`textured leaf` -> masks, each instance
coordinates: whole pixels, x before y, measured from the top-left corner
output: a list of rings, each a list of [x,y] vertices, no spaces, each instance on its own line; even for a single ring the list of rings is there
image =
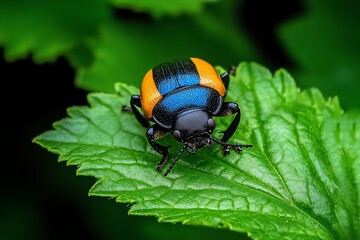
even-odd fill
[[[90,191],[90,195],[116,198],[118,202],[133,203],[129,213],[134,215],[157,216],[160,221],[228,228],[233,231],[246,232],[254,239],[356,239],[360,237],[359,221],[360,177],[360,116],[359,112],[343,113],[336,98],[325,100],[319,91],[315,89],[300,91],[289,74],[284,70],[278,70],[273,76],[267,69],[254,63],[241,63],[238,68],[237,77],[231,79],[228,101],[236,101],[242,109],[242,121],[231,141],[237,143],[253,143],[254,148],[244,150],[240,155],[233,153],[224,158],[218,145],[211,149],[199,149],[196,154],[185,153],[167,177],[155,171],[155,166],[161,158],[148,144],[145,137],[145,131],[131,114],[121,112],[121,106],[129,102],[130,95],[138,93],[138,89],[122,84],[117,85],[118,96],[104,93],[91,93],[88,98],[90,106],[72,107],[68,110],[69,117],[53,124],[55,129],[39,135],[34,141],[50,151],[60,155],[59,160],[71,165],[78,165],[77,174],[99,178]],[[170,136],[163,141],[173,146],[170,150],[172,159],[181,146]],[[217,118],[217,133],[225,129],[231,118]]]

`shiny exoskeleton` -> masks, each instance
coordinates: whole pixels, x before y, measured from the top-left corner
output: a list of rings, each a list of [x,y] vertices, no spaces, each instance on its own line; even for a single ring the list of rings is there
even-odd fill
[[[163,176],[167,176],[183,152],[187,148],[190,153],[195,153],[196,149],[206,146],[211,148],[215,142],[221,145],[224,155],[227,156],[232,148],[239,154],[244,147],[252,147],[252,144],[229,144],[227,142],[234,133],[240,121],[241,112],[237,103],[231,102],[224,102],[229,82],[229,75],[233,74],[236,70],[234,67],[227,73],[219,75],[214,67],[204,60],[197,58],[191,58],[187,59],[179,59],[159,65],[148,71],[144,77],[141,86],[140,95],[132,95],[130,102],[131,108],[123,107],[123,110],[128,110],[133,112],[136,118],[144,127],[148,128],[146,135],[150,145],[163,156],[157,167],[158,172],[162,170],[169,157],[168,147],[155,142],[169,132],[174,136],[174,138],[184,144],[170,166]],[[226,130],[222,132],[224,134],[221,140],[216,139],[211,136],[215,128],[215,122],[212,117],[215,116],[227,116],[236,114],[234,119]],[[137,107],[143,109],[141,114]],[[155,122],[151,127],[149,122]]]

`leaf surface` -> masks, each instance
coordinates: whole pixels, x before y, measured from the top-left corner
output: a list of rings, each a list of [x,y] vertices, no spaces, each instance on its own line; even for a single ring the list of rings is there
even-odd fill
[[[113,197],[119,202],[134,204],[128,213],[136,215],[157,216],[160,221],[209,226],[247,233],[254,239],[357,239],[360,235],[359,222],[360,150],[360,116],[358,112],[343,113],[336,98],[325,100],[319,91],[315,89],[300,91],[291,77],[283,68],[272,74],[265,68],[255,63],[243,63],[239,65],[237,75],[231,79],[227,101],[237,102],[242,110],[241,124],[230,141],[236,143],[252,143],[254,148],[244,149],[242,154],[231,153],[229,157],[224,157],[219,146],[201,149],[194,154],[184,153],[170,174],[166,178],[154,169],[161,158],[146,142],[145,131],[131,114],[122,112],[120,107],[129,103],[130,95],[138,93],[138,89],[124,84],[116,84],[118,95],[101,93],[90,93],[88,99],[90,106],[72,107],[68,110],[69,117],[53,124],[55,129],[39,135],[34,141],[50,151],[60,155],[59,160],[71,165],[78,165],[77,174],[94,177],[98,180],[88,194],[98,196]],[[169,136],[162,140],[170,146],[171,158],[175,157],[181,146]],[[215,136],[220,137],[219,131],[225,130],[232,117],[216,118],[217,125]]]

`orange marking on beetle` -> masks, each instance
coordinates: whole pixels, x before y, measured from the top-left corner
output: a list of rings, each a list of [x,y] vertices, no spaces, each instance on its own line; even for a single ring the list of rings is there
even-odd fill
[[[198,73],[200,77],[200,86],[206,86],[216,90],[221,96],[225,96],[226,92],[225,86],[224,85],[220,76],[212,65],[205,61],[201,59],[197,58],[190,58],[191,60],[195,65],[197,69]]]
[[[151,68],[146,74],[143,79],[141,86],[140,93],[141,107],[146,118],[149,119],[152,117],[152,113],[153,109],[162,97],[157,88],[155,82],[153,78],[153,73]]]

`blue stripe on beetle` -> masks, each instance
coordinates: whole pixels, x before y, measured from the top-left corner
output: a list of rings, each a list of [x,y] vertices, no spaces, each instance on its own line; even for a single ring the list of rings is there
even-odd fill
[[[231,102],[224,102],[229,82],[229,76],[235,73],[236,69],[233,66],[229,72],[219,75],[213,66],[203,60],[196,58],[191,58],[187,59],[179,59],[158,65],[149,71],[144,77],[141,87],[140,95],[131,95],[130,108],[123,105],[123,111],[129,111],[133,112],[136,118],[144,127],[148,128],[146,135],[149,143],[156,151],[163,156],[157,167],[158,172],[162,170],[169,158],[169,147],[161,145],[155,141],[165,136],[168,132],[172,134],[176,140],[184,144],[180,151],[166,171],[164,176],[167,176],[175,165],[185,149],[191,153],[195,153],[197,148],[208,146],[210,148],[216,143],[220,144],[225,156],[229,155],[231,147],[238,153],[241,153],[242,149],[254,146],[250,144],[231,144],[227,143],[236,130],[239,124],[241,115],[240,109],[237,103]],[[222,132],[225,135],[219,140],[211,136],[215,128],[215,122],[212,117],[230,116],[235,114],[235,117],[226,130]],[[150,122],[154,122],[154,124],[150,126]],[[141,108],[142,112],[137,108]]]

